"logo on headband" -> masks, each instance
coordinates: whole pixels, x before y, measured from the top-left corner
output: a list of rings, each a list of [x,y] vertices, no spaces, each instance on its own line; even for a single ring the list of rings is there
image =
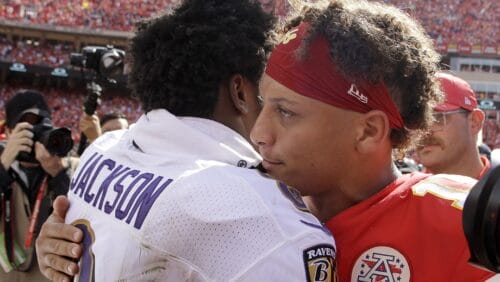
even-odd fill
[[[362,94],[356,86],[355,84],[351,84],[351,86],[347,93],[352,96],[354,97],[363,103],[367,104],[368,102],[368,97]]]
[[[296,28],[289,31],[281,37],[280,44],[287,44],[294,39],[297,38],[297,31],[300,29]]]
[[[467,105],[472,105],[472,104],[471,100],[467,97],[465,97],[464,101],[465,99],[464,103]]]

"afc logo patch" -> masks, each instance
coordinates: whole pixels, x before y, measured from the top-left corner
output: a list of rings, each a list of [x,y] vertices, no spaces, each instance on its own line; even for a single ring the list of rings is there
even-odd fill
[[[367,281],[381,281],[390,282],[394,281],[401,282],[410,281],[410,266],[404,256],[398,250],[385,246],[377,246],[365,251],[356,261],[353,267],[351,277],[351,281],[357,281],[362,282]]]
[[[305,266],[306,277],[306,281],[311,282],[337,282],[336,267],[336,254],[335,249],[332,245],[326,244],[321,244],[308,248],[303,251],[303,258]]]

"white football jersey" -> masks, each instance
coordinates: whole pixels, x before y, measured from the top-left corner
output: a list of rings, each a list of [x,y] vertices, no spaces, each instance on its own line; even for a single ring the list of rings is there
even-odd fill
[[[71,205],[65,221],[77,226],[84,231],[84,253],[80,261],[79,281],[333,281],[335,276],[335,251],[333,238],[318,220],[308,212],[299,195],[284,185],[279,184],[251,167],[256,166],[261,160],[250,144],[234,131],[212,120],[196,118],[178,118],[163,110],[156,110],[143,115],[131,129],[111,132],[96,140],[82,155],[79,167],[75,173],[68,193]]]

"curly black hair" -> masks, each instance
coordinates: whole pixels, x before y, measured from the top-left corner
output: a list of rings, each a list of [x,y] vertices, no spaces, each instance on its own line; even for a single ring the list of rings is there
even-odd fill
[[[273,16],[265,13],[256,1],[248,0],[185,0],[181,5],[174,9],[173,13],[164,15],[140,24],[136,35],[132,40],[130,48],[132,67],[129,76],[129,84],[134,95],[138,97],[142,103],[143,110],[147,112],[156,109],[166,109],[176,116],[192,116],[210,118],[213,113],[221,84],[235,74],[239,74],[257,85],[262,73],[268,56],[274,45],[274,29],[276,20]]]
[[[394,147],[400,149],[407,147],[415,135],[424,133],[432,122],[432,107],[442,100],[442,93],[435,75],[439,68],[440,57],[433,47],[433,43],[420,24],[398,9],[392,6],[379,3],[363,1],[338,0],[331,3],[325,9],[315,8],[310,8],[299,18],[292,19],[286,28],[290,28],[303,20],[309,23],[311,27],[300,52],[304,55],[310,43],[316,36],[324,36],[330,43],[330,54],[337,67],[338,71],[351,81],[364,81],[376,84],[384,83],[388,89],[390,95],[397,106],[404,121],[405,128],[391,130],[391,140]]]

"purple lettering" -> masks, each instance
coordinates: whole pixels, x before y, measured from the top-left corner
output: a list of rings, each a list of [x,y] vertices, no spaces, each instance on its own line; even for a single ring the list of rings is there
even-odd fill
[[[120,198],[123,191],[124,186],[120,183],[129,176],[135,177],[136,176],[141,172],[137,170],[131,170],[123,175],[119,180],[114,186],[114,191],[118,193],[117,194],[112,204],[111,205],[109,201],[106,201],[105,207],[104,209],[105,213],[109,214],[110,213],[115,209],[117,203]]]
[[[144,173],[140,175],[139,175],[129,186],[126,191],[121,198],[121,199],[115,212],[116,219],[117,218],[121,220],[121,219],[125,218],[129,211],[139,191],[143,191],[141,190],[153,179],[154,175],[151,173]],[[133,188],[140,180],[143,180],[142,184],[138,187],[137,186],[136,191],[128,202],[127,206],[125,210],[122,210],[122,207],[128,195]]]
[[[93,175],[88,185],[87,186],[84,196],[84,200],[88,203],[90,203],[96,194],[90,193],[91,189],[92,188],[95,181],[95,180],[105,165],[106,166],[107,166],[110,171],[113,167],[114,165],[114,161],[111,160],[113,165],[113,166],[109,166],[111,165],[106,161],[110,160],[108,159],[101,163]]]
[[[136,213],[137,215],[134,225],[135,228],[140,229],[148,213],[152,206],[159,196],[168,185],[174,180],[168,178],[157,190],[156,188],[163,178],[160,176],[153,181],[136,200],[134,207],[130,213],[126,221],[129,224]]]
[[[100,200],[98,209],[102,210],[103,204],[103,202],[106,196],[107,190],[110,184],[114,179],[119,177],[122,174],[126,172],[131,169],[128,167],[126,167],[122,169],[123,165],[119,165],[116,169],[114,169],[110,175],[104,180],[100,186],[94,201],[93,205],[96,206],[97,201]],[[115,163],[113,160],[109,160],[110,164],[114,167]],[[108,163],[108,160],[104,161]]]
[[[74,189],[77,183],[79,182],[82,175],[86,168],[91,162],[93,158],[97,155],[99,154],[96,151],[90,158],[83,166],[79,172],[78,175],[73,176],[73,177],[70,184],[70,191]]]
[[[91,163],[88,167],[83,174],[74,191],[72,191],[76,194],[81,198],[82,198],[84,192],[86,187],[89,180],[92,175],[96,165],[102,157],[102,155],[101,155]],[[79,191],[79,195],[78,195],[78,191]]]

